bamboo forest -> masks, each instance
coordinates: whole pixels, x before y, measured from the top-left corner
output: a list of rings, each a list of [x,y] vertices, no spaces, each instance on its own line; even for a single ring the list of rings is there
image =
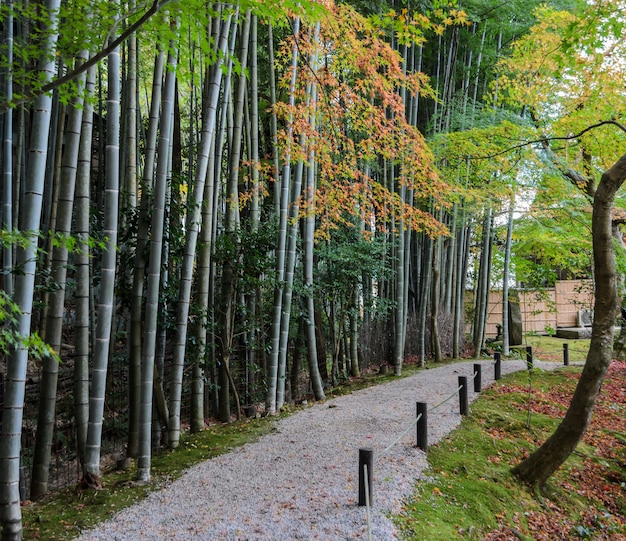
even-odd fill
[[[1,261],[0,286],[0,523],[3,541],[22,539],[21,501],[35,501],[78,479],[84,488],[98,489],[103,470],[119,459],[131,459],[137,482],[149,482],[154,455],[179,446],[182,435],[250,416],[276,416],[289,404],[323,401],[330,389],[360,374],[378,372],[401,376],[407,364],[434,365],[447,359],[476,358],[485,350],[490,291],[519,286],[539,293],[561,279],[593,279],[592,208],[601,175],[619,161],[626,148],[624,4],[621,0],[239,0],[224,3],[195,0],[0,0]],[[617,192],[611,223],[618,275],[626,269],[620,230],[626,202]],[[509,354],[509,321],[504,302],[503,355]],[[60,461],[67,465],[69,483],[54,474]]]

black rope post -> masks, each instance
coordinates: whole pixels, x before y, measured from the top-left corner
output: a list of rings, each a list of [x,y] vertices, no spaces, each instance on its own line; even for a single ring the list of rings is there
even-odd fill
[[[474,369],[474,392],[476,393],[480,393],[481,391],[481,371],[482,367],[481,364],[477,363],[473,365]]]
[[[368,502],[371,505],[373,501],[373,488],[372,483],[373,473],[374,452],[372,448],[359,448],[359,483],[358,506],[366,506]]]
[[[495,352],[494,355],[494,380],[497,380],[496,381],[501,379],[501,353],[499,352]]]
[[[563,360],[564,366],[568,366],[569,364],[569,348],[567,343],[564,343],[563,346]]]
[[[533,357],[532,346],[527,346],[526,349],[527,365],[527,369],[530,370],[533,368]]]
[[[467,383],[467,376],[458,376],[459,384],[459,392],[460,414],[463,416],[468,416],[469,406]]]
[[[416,426],[417,436],[417,447],[426,452],[428,445],[427,418],[427,403],[421,402],[417,402],[416,405],[417,422]]]

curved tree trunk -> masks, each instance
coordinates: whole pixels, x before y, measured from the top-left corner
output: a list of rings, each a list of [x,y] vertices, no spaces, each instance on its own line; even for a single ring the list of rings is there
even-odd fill
[[[603,174],[594,198],[592,228],[595,281],[595,300],[591,342],[585,365],[566,415],[556,430],[540,448],[513,469],[513,473],[532,486],[542,486],[547,480],[564,462],[574,450],[586,431],[605,375],[612,358],[613,348],[613,327],[618,306],[617,297],[617,280],[613,249],[612,226],[612,212],[614,197],[617,191],[626,179],[626,154],[611,168]]]

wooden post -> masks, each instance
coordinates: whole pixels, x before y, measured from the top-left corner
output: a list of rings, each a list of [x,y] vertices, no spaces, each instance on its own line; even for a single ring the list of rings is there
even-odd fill
[[[527,359],[527,367],[530,371],[533,367],[533,357],[532,346],[528,346],[526,347]]]
[[[416,402],[416,411],[418,419],[416,427],[417,435],[417,447],[426,452],[428,445],[427,418],[427,403],[421,402]]]
[[[497,380],[496,381],[501,379],[501,353],[499,352],[495,352],[494,355],[494,380]]]
[[[369,500],[370,505],[373,503],[373,489],[372,485],[374,454],[373,449],[369,448],[359,448],[359,483],[358,506],[366,506]]]
[[[459,384],[459,394],[460,414],[464,416],[468,416],[469,407],[467,377],[465,376],[458,376]]]
[[[563,360],[564,366],[568,366],[569,364],[569,350],[568,345],[569,344],[565,343],[563,345]]]
[[[474,392],[476,393],[480,393],[481,391],[481,371],[482,367],[481,364],[477,363],[473,365],[474,369]]]

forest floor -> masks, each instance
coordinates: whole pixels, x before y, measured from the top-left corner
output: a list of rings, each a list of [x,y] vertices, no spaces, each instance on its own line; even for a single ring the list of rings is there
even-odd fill
[[[513,478],[510,469],[530,453],[552,433],[567,409],[580,373],[580,366],[533,374],[519,372],[506,378],[483,393],[459,428],[429,450],[430,478],[417,483],[416,491],[397,520],[403,538],[433,541],[457,539],[492,541],[543,540],[548,541],[584,539],[599,541],[626,541],[626,363],[612,362],[595,408],[592,422],[576,451],[539,492],[533,492]],[[538,340],[534,351],[543,359],[556,361],[564,357],[557,351],[550,352],[549,340]],[[582,349],[574,354],[580,361]],[[570,342],[576,349],[583,344]]]
[[[456,363],[420,371],[404,379],[385,378],[386,383],[308,407],[280,419],[259,419],[211,429],[205,433],[186,437],[179,449],[154,458],[152,486],[138,486],[132,482],[132,471],[107,474],[104,489],[93,494],[62,492],[44,502],[24,506],[25,539],[74,539],[79,532],[89,530],[81,539],[190,539],[206,540],[251,539],[447,539],[624,539],[624,465],[626,368],[615,365],[605,387],[610,405],[599,405],[597,419],[606,417],[612,428],[594,428],[593,436],[579,449],[573,461],[540,497],[518,485],[508,472],[511,466],[539,442],[561,414],[580,368],[546,372],[542,370],[524,371],[526,362],[506,360],[502,373],[523,370],[491,385],[472,406],[471,414],[461,422],[456,395],[458,374],[472,374],[472,363]],[[366,446],[376,449],[374,504],[368,524],[366,509],[357,507],[357,450]],[[429,456],[415,448],[415,431],[411,428],[416,400],[427,401],[430,406],[448,400],[429,416]],[[562,365],[561,339],[530,339],[540,366],[552,368]],[[584,341],[570,341],[570,358],[579,365],[584,356]],[[483,385],[492,381],[493,362],[483,361]],[[209,461],[205,460],[258,437],[258,441]],[[410,431],[390,450],[386,449],[407,426]],[[107,517],[113,517],[96,528],[88,530]]]

